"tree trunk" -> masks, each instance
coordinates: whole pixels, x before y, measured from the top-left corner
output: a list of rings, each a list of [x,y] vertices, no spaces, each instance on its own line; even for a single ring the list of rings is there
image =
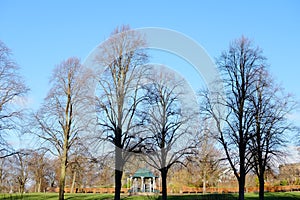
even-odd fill
[[[122,184],[122,179],[123,171],[122,171],[115,169],[115,195],[114,199],[116,200],[120,200],[120,196]]]
[[[19,193],[23,194],[25,190],[25,186],[22,181],[20,184],[19,191]]]
[[[64,200],[64,192],[65,182],[65,178],[66,170],[64,164],[61,164],[61,174],[59,184],[59,200]]]
[[[244,200],[245,186],[245,177],[246,175],[244,170],[242,170],[240,171],[239,186],[239,198],[237,199],[241,200]]]
[[[160,170],[161,172],[162,188],[162,200],[167,200],[167,174],[168,170],[167,167],[165,167]]]
[[[120,196],[122,184],[123,166],[124,164],[122,156],[121,141],[121,133],[122,133],[121,129],[118,128],[116,134],[115,159],[115,195],[114,199],[116,200],[120,200]]]
[[[239,147],[239,158],[240,160],[239,165],[240,163],[239,172],[239,176],[236,174],[238,180],[239,186],[239,200],[244,200],[245,186],[246,173],[245,164],[245,159],[246,161],[245,155],[246,149],[246,145],[244,141],[244,136],[242,128],[243,126],[243,118],[242,116],[241,118],[242,114],[239,119],[240,122],[239,123],[240,130],[239,131],[240,142]]]
[[[264,200],[264,174],[260,174],[258,178],[259,178],[259,200]]]
[[[207,193],[206,192],[206,168],[204,168],[203,179],[203,194]]]
[[[70,192],[70,193],[74,193],[75,182],[76,178],[76,169],[73,174],[73,178],[71,187]]]
[[[39,181],[35,180],[36,182],[35,186],[34,187],[34,191],[35,193],[38,192],[38,187]]]
[[[38,193],[42,192],[41,191],[42,179],[43,178],[39,178],[38,189]]]
[[[67,149],[68,148],[64,147],[64,150],[61,162],[61,174],[59,184],[59,200],[64,200],[64,195],[65,179],[66,174],[67,158]],[[66,146],[65,144],[64,146]]]

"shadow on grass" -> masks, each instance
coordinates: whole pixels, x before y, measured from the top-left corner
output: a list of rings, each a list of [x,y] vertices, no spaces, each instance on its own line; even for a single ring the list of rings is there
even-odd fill
[[[204,195],[200,194],[201,195],[193,194],[189,195],[188,194],[184,195],[168,195],[168,200],[238,200],[237,195],[231,194],[208,194]],[[124,198],[124,200],[130,199],[131,200],[160,200],[162,199],[161,196],[153,195],[155,196],[139,196]]]
[[[113,200],[114,198],[112,194],[78,194],[74,195],[70,194],[66,194],[65,196],[65,200]]]
[[[236,194],[207,194],[203,195],[199,194],[193,194],[189,195],[170,195],[168,196],[168,200],[238,200],[238,195]],[[265,200],[293,200],[300,199],[300,192],[292,192],[290,193],[286,192],[284,193],[266,193],[265,196]],[[140,196],[136,196],[136,197],[129,198],[128,199],[133,200],[161,200],[161,196],[143,196],[145,197]],[[259,198],[258,194],[251,193],[247,193],[246,195],[245,193],[245,200],[258,200]],[[125,200],[128,198],[123,198]]]
[[[184,195],[169,195],[167,200],[238,200],[238,194],[208,194],[204,195],[200,194],[186,194]],[[28,194],[0,194],[0,200],[58,200],[58,194],[52,193],[30,193]],[[113,200],[113,194],[65,194],[65,200]],[[281,192],[277,193],[265,193],[265,200],[293,200],[300,199],[300,192]],[[123,195],[122,198],[124,200],[161,200],[161,196],[157,194],[158,195],[140,196],[131,196]],[[258,200],[258,194],[251,193],[247,193],[245,196],[245,200]]]
[[[236,195],[230,194],[206,194],[204,195],[193,195],[175,196],[174,197],[172,196],[168,197],[168,199],[173,200],[193,200],[191,199],[196,200],[236,200],[238,199]]]
[[[58,195],[56,194],[37,193],[36,193],[33,193],[29,194],[0,194],[0,200],[56,200],[58,199]]]
[[[58,198],[58,194],[54,193],[30,193],[28,194],[0,194],[0,200],[57,200]],[[113,199],[113,195],[109,194],[65,194],[65,200],[111,200]]]
[[[265,200],[291,200],[300,199],[300,192],[279,192],[275,193],[265,193]],[[249,200],[257,200],[259,198],[258,194],[247,194],[246,198],[244,199]]]

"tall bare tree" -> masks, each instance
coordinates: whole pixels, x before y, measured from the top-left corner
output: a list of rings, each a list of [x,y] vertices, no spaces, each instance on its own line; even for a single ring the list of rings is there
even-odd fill
[[[40,139],[42,139],[44,145],[49,148],[49,151],[58,156],[61,162],[59,188],[59,199],[64,200],[64,191],[66,171],[68,163],[68,157],[72,147],[80,143],[80,134],[87,131],[88,119],[88,113],[86,109],[87,100],[85,94],[87,93],[86,88],[89,76],[80,63],[79,58],[69,58],[57,66],[54,70],[51,81],[52,87],[47,96],[43,105],[35,115],[35,120],[37,123],[37,128],[36,133]]]
[[[218,68],[222,74],[225,96],[223,91],[214,91],[206,92],[203,96],[206,102],[201,106],[203,111],[211,118],[213,119],[216,126],[218,140],[223,147],[227,159],[239,183],[239,199],[244,200],[244,195],[245,180],[246,175],[251,169],[251,157],[250,144],[251,140],[254,136],[252,131],[254,120],[254,114],[251,99],[250,97],[256,92],[256,86],[258,75],[264,66],[265,59],[262,55],[262,51],[258,47],[254,47],[252,42],[248,39],[242,36],[241,38],[233,42],[230,46],[228,51],[224,51],[217,61]]]
[[[256,90],[251,97],[252,98],[253,108],[255,118],[253,126],[254,136],[251,140],[251,148],[254,170],[258,177],[259,181],[259,199],[264,200],[264,190],[265,174],[268,168],[271,167],[273,159],[284,156],[283,148],[286,144],[287,132],[294,130],[294,125],[288,120],[288,116],[296,107],[296,103],[292,96],[284,94],[283,89],[276,85],[272,78],[266,70],[261,70],[256,83]]]
[[[183,159],[186,155],[191,153],[194,146],[192,138],[196,137],[191,132],[197,129],[193,129],[193,122],[196,123],[191,119],[196,119],[195,114],[189,105],[192,101],[188,103],[184,101],[191,97],[184,96],[187,89],[183,79],[178,78],[174,72],[162,70],[156,70],[152,75],[153,78],[144,87],[146,94],[147,101],[144,107],[145,114],[148,120],[145,126],[148,138],[147,138],[145,147],[146,149],[146,162],[153,167],[159,170],[161,174],[162,188],[162,199],[167,200],[167,175],[170,168],[176,163],[182,163]]]
[[[16,64],[11,57],[11,51],[0,39],[0,158],[12,155],[16,153],[7,143],[5,137],[6,135],[18,130],[22,117],[23,111],[22,105],[22,101],[29,89],[28,89],[24,83],[24,81],[18,72],[19,68]]]
[[[103,133],[100,139],[104,139],[114,145],[115,165],[115,199],[120,199],[120,193],[122,184],[121,181],[123,173],[123,168],[125,163],[129,158],[132,152],[137,151],[137,148],[141,142],[139,127],[141,123],[136,114],[142,98],[139,94],[140,87],[144,74],[148,72],[145,65],[148,57],[143,49],[146,45],[145,41],[141,35],[135,31],[130,30],[129,26],[122,26],[114,31],[109,39],[102,46],[100,50],[101,51],[96,61],[104,67],[104,70],[98,78],[98,85],[97,104],[98,121]]]

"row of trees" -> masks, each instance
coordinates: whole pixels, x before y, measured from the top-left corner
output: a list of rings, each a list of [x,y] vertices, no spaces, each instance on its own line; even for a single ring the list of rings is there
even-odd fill
[[[4,193],[13,192],[17,192],[21,193],[26,192],[54,192],[59,185],[60,179],[60,161],[58,158],[49,156],[44,149],[35,150],[27,149],[22,149],[23,154],[17,154],[1,159],[0,172],[0,192]],[[92,159],[90,154],[88,152],[82,153],[80,154],[74,154],[69,156],[69,161],[66,173],[66,178],[65,187],[70,189],[70,193],[74,193],[82,188],[93,188],[106,187],[110,188],[114,187],[114,168],[111,162],[114,158],[111,156],[100,157]],[[198,187],[202,186],[202,175],[200,172],[205,171],[205,167],[196,165],[196,160],[201,159],[195,156],[191,162],[185,158],[184,163],[188,168],[183,167],[178,164],[170,170],[171,176],[168,176],[168,184],[177,185],[181,184],[188,185],[192,185]],[[122,179],[122,188],[129,188],[128,179],[140,168],[146,167],[147,163],[140,157],[131,157],[124,167],[124,171],[125,173]],[[206,176],[209,186],[214,186],[218,181],[219,174],[223,173],[222,168],[218,168],[214,174],[208,172]],[[207,164],[206,168],[210,168],[209,164]],[[153,173],[158,174],[157,169]],[[192,176],[192,174],[197,174],[197,176]]]
[[[279,87],[269,73],[261,49],[253,46],[253,43],[243,36],[242,38],[233,42],[228,51],[223,52],[217,62],[217,64],[222,75],[222,81],[224,85],[224,91],[215,91],[211,96],[209,91],[203,93],[204,101],[201,109],[206,117],[212,120],[217,129],[213,129],[212,134],[214,134],[223,148],[227,159],[239,183],[239,199],[244,199],[244,191],[246,174],[252,170],[257,174],[259,181],[259,195],[260,199],[264,199],[264,183],[265,173],[268,167],[273,164],[271,162],[276,157],[282,157],[283,149],[287,138],[285,133],[293,130],[294,128],[287,118],[289,114],[296,108],[296,103],[291,95],[286,95],[283,89]]]
[[[37,150],[30,150],[22,149],[23,154],[19,154],[1,159],[0,172],[0,192],[4,193],[13,192],[51,192],[55,191],[59,184],[60,174],[60,163],[58,158],[52,157],[51,159],[43,149]],[[202,187],[204,194],[207,187],[224,188],[234,188],[238,185],[234,176],[225,164],[225,161],[218,163],[220,152],[211,145],[208,146],[204,145],[199,154],[191,155],[187,158],[183,160],[184,165],[177,164],[169,170],[167,180],[169,189],[167,190],[178,193],[187,186],[194,187]],[[114,157],[109,157],[92,159],[88,152],[70,156],[69,163],[66,173],[66,187],[70,193],[80,192],[82,188],[110,188],[114,187],[113,165],[110,161]],[[266,176],[266,183],[270,186],[299,184],[299,176],[295,173],[280,173],[278,177],[274,171],[268,169]],[[124,168],[125,174],[122,179],[122,188],[130,189],[129,178],[136,170],[148,166],[143,160],[137,157],[133,157],[126,164]],[[247,175],[246,183],[246,187],[254,187],[258,186],[258,180],[253,172]],[[211,144],[215,141],[212,139],[207,139],[206,144]],[[157,176],[158,171],[152,169]]]
[[[254,169],[259,179],[260,187],[260,199],[264,199],[264,174],[274,157],[278,157],[283,151],[281,147],[285,144],[284,133],[292,129],[286,116],[296,107],[292,97],[284,94],[283,90],[274,83],[274,79],[270,76],[261,50],[257,48],[247,39],[243,37],[231,44],[229,50],[222,53],[217,62],[224,88],[222,91],[202,91],[200,95],[200,107],[196,108],[191,99],[187,104],[188,95],[185,81],[174,72],[163,67],[158,68],[147,64],[149,57],[145,49],[148,45],[142,35],[126,26],[122,26],[114,31],[111,37],[99,47],[98,55],[91,66],[83,66],[77,57],[66,59],[54,69],[51,80],[51,88],[40,109],[29,116],[29,129],[21,130],[39,137],[42,149],[58,157],[60,165],[59,200],[63,200],[67,168],[81,169],[79,164],[75,165],[71,159],[73,155],[79,155],[83,152],[89,152],[91,160],[99,162],[95,157],[104,156],[98,147],[103,144],[106,154],[114,153],[115,199],[120,199],[124,167],[132,157],[137,155],[151,166],[160,171],[162,180],[162,197],[167,200],[167,173],[175,163],[185,164],[184,159],[190,158],[198,166],[203,166],[204,188],[207,173],[212,174],[216,171],[221,160],[226,159],[239,183],[239,199],[244,199],[245,178],[247,173]],[[22,112],[17,100],[29,91],[15,71],[17,67],[8,56],[10,51],[1,43],[1,103],[0,107],[2,158],[13,154],[20,155],[25,152],[9,152],[3,134],[17,128],[18,121]],[[213,136],[223,148],[223,153],[214,152],[225,156],[214,157],[200,148],[210,146],[209,141],[204,139]],[[193,154],[201,155],[202,160],[194,159]]]
[[[52,191],[60,185],[60,176],[61,172],[60,167],[61,163],[60,159],[49,155],[45,149],[21,149],[22,153],[20,153],[1,159],[0,172],[0,193],[17,192],[22,193],[26,191],[33,192],[43,192]],[[103,187],[113,187],[113,168],[109,162],[110,161],[103,158],[91,159],[91,155],[86,151],[82,151],[79,153],[73,154],[69,156],[68,167],[66,171],[66,186],[72,190],[69,192],[76,192],[76,188]]]

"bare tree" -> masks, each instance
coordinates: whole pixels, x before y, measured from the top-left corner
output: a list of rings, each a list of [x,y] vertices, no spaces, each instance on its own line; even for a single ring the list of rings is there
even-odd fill
[[[5,139],[5,134],[10,134],[14,131],[16,131],[19,129],[20,121],[22,118],[23,110],[22,101],[29,89],[25,85],[23,80],[18,73],[19,68],[16,63],[12,60],[11,55],[11,51],[0,39],[0,154],[0,158],[10,156],[16,153],[7,143]]]
[[[29,158],[30,152],[26,150],[22,150],[22,153],[19,153],[14,156],[15,158],[15,162],[16,170],[15,168],[16,174],[15,173],[16,180],[17,185],[18,183],[19,193],[23,194],[25,191],[25,186],[28,181],[29,177]]]
[[[60,158],[58,157],[51,157],[53,158],[48,158],[47,161],[48,164],[46,169],[45,170],[45,177],[47,181],[48,185],[49,186],[51,190],[54,187],[59,187],[60,165]]]
[[[44,149],[38,149],[34,150],[30,150],[30,157],[28,158],[29,168],[29,173],[30,177],[34,183],[34,189],[33,187],[34,192],[40,192],[45,191],[45,190],[50,183],[51,182],[47,177],[52,169],[51,168],[50,160],[46,155],[47,151]]]
[[[91,165],[90,165],[92,160],[90,158],[92,157],[89,152],[87,147],[84,145],[78,145],[69,156],[68,173],[70,176],[70,193],[72,193],[76,192],[76,188],[80,187],[82,182],[82,180],[86,175],[87,171],[92,171],[94,172]],[[89,169],[84,169],[87,167]]]
[[[276,158],[284,156],[283,148],[286,144],[286,133],[292,130],[294,126],[292,124],[288,119],[288,115],[296,108],[296,104],[291,95],[285,95],[283,89],[277,86],[272,78],[266,70],[261,70],[256,85],[256,90],[251,97],[253,105],[253,110],[255,114],[255,118],[253,126],[254,136],[251,140],[251,151],[253,155],[253,164],[254,170],[259,180],[259,199],[264,200],[264,186],[266,170],[272,165],[272,161]]]
[[[203,189],[203,193],[206,193],[206,186],[207,182],[211,183],[211,185],[217,183],[224,168],[222,161],[224,160],[222,156],[222,152],[217,148],[215,137],[214,139],[208,130],[207,132],[207,125],[205,122],[206,125],[203,125],[204,129],[199,137],[199,141],[197,146],[193,151],[193,155],[189,156],[188,159],[191,167],[192,168],[188,170],[191,171],[194,176],[199,175],[200,181],[201,179]]]
[[[262,51],[258,48],[253,47],[253,43],[244,37],[241,37],[230,45],[229,50],[222,53],[217,63],[219,69],[222,74],[224,87],[225,95],[222,94],[223,91],[215,91],[205,92],[203,95],[205,102],[201,106],[202,111],[206,112],[207,116],[213,119],[216,127],[218,139],[223,148],[228,161],[239,183],[239,199],[244,200],[244,195],[245,179],[246,175],[251,169],[251,157],[252,155],[249,146],[254,134],[252,130],[254,121],[254,114],[251,99],[250,97],[256,92],[256,83],[258,75],[263,67],[265,59],[262,55]]]
[[[86,164],[85,162],[84,171],[85,174],[82,181],[84,186],[87,187],[97,186],[106,187],[113,187],[114,183],[114,166],[113,168],[114,163],[110,162],[114,159],[114,156],[110,155],[103,155],[101,156],[96,158],[90,159]]]
[[[9,176],[9,168],[10,170],[9,162],[8,158],[4,158],[0,159],[0,192],[3,193],[9,192],[9,185],[7,184],[9,179],[8,180]]]
[[[153,79],[148,82],[144,87],[146,94],[147,101],[144,107],[144,112],[148,119],[145,125],[148,137],[145,143],[146,153],[145,161],[151,166],[160,171],[162,184],[162,199],[167,200],[167,175],[170,168],[176,163],[181,163],[186,155],[191,153],[194,146],[193,139],[196,135],[192,135],[192,131],[196,130],[193,125],[194,121],[191,119],[196,119],[195,114],[187,102],[185,98],[186,86],[183,79],[178,78],[174,72],[158,70],[152,74]]]
[[[100,50],[101,51],[96,61],[104,67],[104,71],[99,75],[98,80],[97,108],[98,122],[102,130],[103,134],[100,138],[114,145],[115,165],[115,199],[120,199],[121,183],[123,172],[123,168],[125,163],[129,158],[132,152],[137,151],[137,147],[141,142],[140,131],[139,127],[141,123],[136,114],[140,103],[142,99],[139,94],[140,86],[142,79],[147,70],[144,65],[147,60],[147,56],[144,50],[146,44],[142,36],[135,31],[130,30],[129,26],[123,26],[113,31],[111,38],[106,41]]]
[[[64,191],[66,171],[68,163],[68,157],[73,146],[80,144],[80,135],[86,131],[89,123],[88,112],[85,110],[87,101],[85,96],[86,90],[86,84],[88,81],[89,76],[88,74],[81,65],[78,58],[69,58],[55,68],[51,79],[52,87],[47,96],[43,105],[35,115],[35,119],[37,123],[37,130],[34,131],[43,142],[44,146],[49,148],[49,151],[58,156],[61,162],[59,188],[59,199],[64,200]]]

